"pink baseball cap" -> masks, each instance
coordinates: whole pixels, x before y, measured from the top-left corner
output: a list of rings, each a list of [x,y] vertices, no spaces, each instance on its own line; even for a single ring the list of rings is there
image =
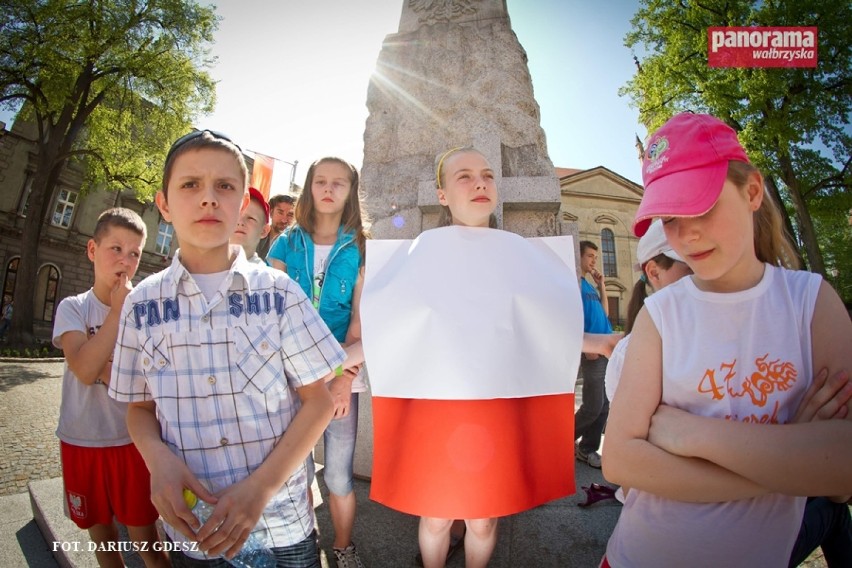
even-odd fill
[[[696,217],[707,213],[714,205],[720,194],[727,175],[729,160],[750,162],[738,139],[735,131],[717,118],[706,114],[681,113],[671,118],[648,139],[642,165],[644,193],[633,223],[633,229],[636,236],[644,235],[654,217]]]

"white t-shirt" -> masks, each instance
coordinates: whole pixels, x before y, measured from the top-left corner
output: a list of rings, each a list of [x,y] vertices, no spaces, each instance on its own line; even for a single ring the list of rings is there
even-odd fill
[[[195,280],[196,284],[208,303],[211,302],[228,275],[230,271],[221,271],[223,272],[204,274],[192,274],[192,278]]]
[[[618,385],[623,367],[626,354],[629,343],[630,335],[627,335],[617,343],[607,363],[605,375],[605,389],[608,399],[612,401]]]
[[[662,340],[662,403],[699,415],[749,422],[787,422],[793,416],[813,378],[811,322],[821,279],[819,275],[766,265],[763,279],[752,289],[734,293],[712,293],[699,290],[690,278],[684,278],[649,297],[645,304]],[[777,494],[721,503],[688,503],[665,498],[633,488],[630,492],[607,548],[607,558],[613,568],[678,566],[742,568],[786,566],[801,524],[806,498]]]
[[[109,447],[130,444],[131,440],[126,424],[127,403],[118,402],[108,396],[108,386],[99,381],[91,385],[86,385],[76,378],[66,362],[64,367],[59,422],[56,434],[64,442],[75,446],[92,447]],[[110,308],[98,300],[92,289],[84,293],[66,298],[59,304],[55,318],[52,342],[56,347],[61,348],[60,339],[65,332],[80,331],[91,337],[98,331],[109,312]]]
[[[312,301],[315,308],[318,309],[319,305],[321,290],[324,283],[325,273],[327,261],[333,245],[314,245],[314,260],[313,273],[314,275],[312,289]]]

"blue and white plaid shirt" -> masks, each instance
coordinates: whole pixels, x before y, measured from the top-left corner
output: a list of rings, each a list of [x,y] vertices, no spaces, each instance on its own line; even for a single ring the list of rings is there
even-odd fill
[[[169,268],[142,281],[128,296],[123,308],[109,391],[114,399],[127,402],[155,401],[164,442],[213,494],[247,477],[266,459],[300,407],[295,389],[325,377],[344,361],[345,353],[298,286],[283,272],[248,262],[241,247],[231,247],[237,257],[212,300],[208,302],[177,255]],[[314,528],[313,512],[307,502],[307,472],[302,464],[267,505],[256,531],[272,547],[284,547],[303,541]],[[175,541],[187,540],[167,524],[166,533]]]

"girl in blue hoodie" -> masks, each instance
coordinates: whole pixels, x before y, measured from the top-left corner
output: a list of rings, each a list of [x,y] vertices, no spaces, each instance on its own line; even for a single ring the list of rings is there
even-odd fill
[[[360,341],[361,332],[358,308],[363,279],[365,241],[368,236],[359,196],[359,173],[353,165],[339,158],[325,157],[315,162],[309,167],[303,191],[295,205],[296,224],[284,232],[273,244],[267,257],[273,267],[283,270],[300,285],[338,341],[345,346]],[[362,566],[352,539],[356,505],[353,489],[353,465],[358,419],[358,393],[366,391],[366,384],[356,368],[345,370],[327,384],[335,403],[335,415],[324,434],[325,469],[324,478],[329,490],[329,505],[334,531],[333,547],[338,565]]]

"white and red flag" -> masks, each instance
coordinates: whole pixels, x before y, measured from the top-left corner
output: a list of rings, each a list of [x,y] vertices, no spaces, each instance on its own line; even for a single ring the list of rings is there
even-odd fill
[[[583,316],[571,237],[525,239],[513,233],[485,228],[448,227],[427,231],[412,241],[368,240],[366,278],[361,304],[363,342],[373,395],[374,443],[371,498],[392,508],[412,514],[445,518],[479,518],[505,516],[574,493],[573,421],[574,389],[583,338]]]

